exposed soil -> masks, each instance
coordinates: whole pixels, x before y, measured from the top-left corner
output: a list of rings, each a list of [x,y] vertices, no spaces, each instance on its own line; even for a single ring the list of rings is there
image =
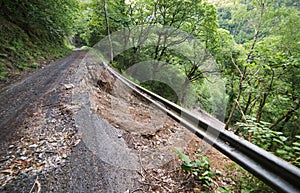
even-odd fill
[[[92,112],[109,121],[109,123],[119,130],[119,138],[124,139],[127,147],[138,156],[139,166],[140,183],[142,192],[190,192],[204,190],[199,183],[190,178],[190,186],[186,186],[189,174],[182,172],[180,166],[182,162],[175,152],[175,148],[180,148],[193,159],[197,159],[193,156],[200,152],[205,148],[207,148],[207,144],[159,110],[152,104],[138,96],[121,82],[114,77],[102,66],[91,57],[87,57],[86,64],[86,74],[87,79],[82,82],[83,87],[89,89],[90,108]],[[207,156],[211,161],[212,171],[218,171],[213,186],[208,190],[216,190],[220,187],[229,186],[232,181],[224,176],[228,165],[233,164],[230,160],[211,147],[203,156]]]
[[[179,147],[192,158],[204,147],[203,142],[173,120],[150,104],[134,94],[131,90],[113,77],[94,59],[82,51],[75,51],[69,56],[53,63],[25,79],[1,89],[0,96],[0,138],[1,142],[0,163],[0,191],[5,192],[195,192],[216,190],[220,187],[227,186],[234,182],[225,177],[226,166],[233,162],[212,148],[204,154],[211,159],[212,170],[217,170],[217,176],[212,180],[213,186],[205,188],[188,174],[182,171],[180,167],[181,162],[173,149]]]

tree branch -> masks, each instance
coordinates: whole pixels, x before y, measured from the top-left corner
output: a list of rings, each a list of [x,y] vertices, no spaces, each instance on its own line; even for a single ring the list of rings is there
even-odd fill
[[[239,88],[236,100],[233,106],[232,107],[230,114],[227,120],[225,125],[225,129],[228,129],[230,123],[232,119],[237,106],[240,99],[243,88],[243,83],[245,79],[247,70],[247,66],[248,65],[244,66],[240,79],[239,86]],[[260,16],[258,26],[253,39],[253,43],[252,44],[249,52],[246,59],[246,63],[249,63],[249,61],[251,57],[253,51],[257,41],[261,26],[264,12],[264,2],[261,2],[260,7]]]
[[[287,117],[292,115],[294,112],[300,108],[300,98],[296,106],[288,111],[274,122],[270,127],[270,129],[273,129],[275,127],[283,120]]]

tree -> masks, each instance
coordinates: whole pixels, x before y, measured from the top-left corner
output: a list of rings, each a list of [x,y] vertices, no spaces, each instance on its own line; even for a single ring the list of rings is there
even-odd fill
[[[108,35],[109,46],[110,52],[109,50],[110,62],[111,64],[113,61],[113,50],[111,38],[110,33],[110,28],[108,16],[107,5],[106,0],[103,0],[104,13],[105,17],[106,30]]]
[[[35,1],[31,0],[27,1],[20,1],[20,2],[4,0],[5,1],[1,1],[0,11],[1,13],[1,17],[3,17],[9,21],[19,26],[32,38],[49,41],[61,43],[67,36],[72,35],[73,31],[74,23],[76,16],[76,12],[78,8],[78,4],[77,0],[62,0],[58,1],[54,0],[45,1],[39,0]]]
[[[239,70],[240,76],[239,86],[236,99],[233,105],[228,118],[226,122],[226,124],[225,128],[228,129],[231,119],[233,118],[234,112],[236,109],[239,103],[239,99],[240,100],[243,88],[243,84],[246,78],[247,68],[247,64],[249,64],[252,56],[252,53],[258,40],[259,34],[260,34],[261,26],[265,9],[265,4],[264,0],[260,0],[258,3],[259,9],[259,18],[256,28],[255,26],[255,31],[252,43],[246,58],[245,61],[246,65],[244,65],[243,70]]]

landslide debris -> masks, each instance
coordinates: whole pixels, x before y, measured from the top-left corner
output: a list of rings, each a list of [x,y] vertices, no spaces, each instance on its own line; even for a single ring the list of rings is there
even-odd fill
[[[179,147],[192,157],[197,153],[208,146],[204,142],[165,114],[153,105],[136,94],[120,81],[110,74],[108,70],[101,63],[96,61],[92,56],[88,56],[86,60],[84,80],[80,81],[81,86],[77,93],[84,88],[88,90],[89,103],[88,106],[92,114],[94,114],[106,120],[113,126],[117,133],[113,138],[119,141],[124,150],[134,154],[138,162],[138,173],[140,177],[138,181],[141,192],[181,192],[201,190],[201,187],[197,187],[197,183],[193,181],[187,184],[188,174],[183,172],[180,168],[182,162],[178,157],[174,150],[175,148]],[[213,148],[206,152],[206,156],[214,158],[211,163],[213,168],[220,168],[218,171],[218,180],[214,181],[215,186],[210,190],[229,185],[228,177],[224,177],[222,173],[226,170],[226,165],[231,163],[228,158],[222,155]],[[112,161],[110,164],[121,167]],[[100,142],[101,147],[107,145]],[[122,161],[129,159],[124,156]],[[84,130],[82,135],[88,134]],[[94,130],[101,129],[94,127]]]
[[[48,92],[34,104],[34,110],[29,112],[11,139],[4,142],[1,147],[0,162],[0,190],[4,192],[91,192],[194,192],[202,190],[199,184],[182,171],[180,167],[181,162],[174,151],[174,147],[180,147],[191,157],[205,146],[202,141],[159,110],[153,105],[136,95],[118,80],[109,74],[105,68],[88,56],[80,64],[72,65],[67,76],[63,78]],[[233,183],[220,173],[224,173],[226,163],[230,163],[227,158],[223,156],[214,149],[210,149],[206,155],[213,158],[211,164],[213,168],[220,168],[219,176],[214,181],[214,189]]]

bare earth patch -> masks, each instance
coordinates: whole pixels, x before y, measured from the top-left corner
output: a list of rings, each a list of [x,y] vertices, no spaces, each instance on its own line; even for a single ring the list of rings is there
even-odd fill
[[[141,168],[139,172],[141,188],[142,192],[199,192],[203,190],[216,190],[220,187],[228,187],[232,182],[225,175],[227,168],[232,162],[226,157],[213,148],[212,148],[202,156],[207,156],[211,161],[212,170],[217,172],[216,176],[213,180],[213,186],[208,189],[203,187],[187,173],[183,172],[180,166],[182,162],[178,157],[174,150],[177,146],[185,151],[191,158],[195,158],[194,155],[200,152],[204,142],[179,124],[160,111],[153,105],[136,95],[128,88],[115,78],[102,66],[89,66],[90,80],[88,87],[90,87],[90,93],[91,109],[101,117],[109,121],[110,124],[123,131],[122,138],[126,140],[127,146],[139,155]]]

